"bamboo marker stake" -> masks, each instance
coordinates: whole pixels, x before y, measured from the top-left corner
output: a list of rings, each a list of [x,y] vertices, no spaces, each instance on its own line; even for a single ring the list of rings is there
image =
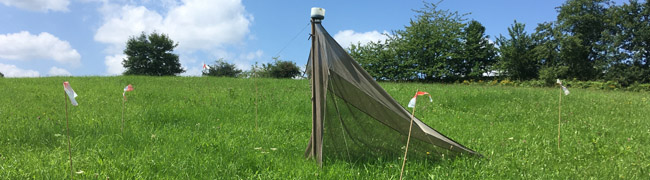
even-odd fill
[[[124,123],[124,119],[125,103],[125,99],[123,96],[123,101],[122,105],[123,103],[122,114],[122,122],[121,131],[123,137],[124,135],[123,136]]]
[[[125,106],[126,96],[126,92],[133,91],[133,86],[130,84],[128,84],[124,89],[123,95],[122,108],[122,120],[121,131],[123,138],[124,136],[124,131],[123,133],[124,126],[125,122],[124,124],[125,118],[124,119]]]
[[[411,133],[413,122],[415,110],[415,106],[414,106],[412,111],[410,124],[409,128],[409,132],[407,138],[407,143],[405,148],[405,152],[403,160],[403,162],[400,174],[400,180],[402,179],[405,165],[406,160],[407,156],[408,148],[409,146]],[[419,88],[417,91],[416,89],[416,95],[414,96],[417,96],[417,92],[419,92]]]
[[[66,101],[67,95],[64,91],[64,101],[65,107],[66,123],[67,135],[68,143],[69,159],[70,165],[70,169],[71,179],[74,179],[73,172],[72,158],[71,151],[71,143],[70,136],[68,112],[67,99]]]
[[[257,67],[253,68],[253,79],[255,87],[255,129],[257,132],[258,128],[258,89],[257,84],[255,78],[257,75],[255,68]]]
[[[562,88],[559,95],[559,99],[558,114],[558,149],[560,149],[560,134],[561,130],[560,132],[561,122],[561,108],[562,92],[563,94]]]

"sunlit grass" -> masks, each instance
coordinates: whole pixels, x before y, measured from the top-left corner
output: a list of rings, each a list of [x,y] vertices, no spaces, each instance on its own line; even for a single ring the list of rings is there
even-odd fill
[[[75,177],[79,179],[231,179],[399,179],[401,159],[382,159],[361,163],[353,163],[340,160],[326,160],[321,169],[315,162],[303,158],[311,127],[311,117],[309,80],[256,79],[259,90],[256,95],[253,81],[249,79],[194,77],[52,77],[42,78],[1,79],[0,110],[0,179],[62,179],[70,176],[65,126],[63,81],[68,81],[78,94],[79,107],[69,107],[70,123]],[[433,162],[422,159],[408,159],[404,177],[410,179],[566,179],[646,179],[650,178],[650,94],[644,93],[571,89],[571,94],[562,99],[562,135],[561,148],[557,149],[558,88],[531,88],[403,83],[381,83],[383,87],[405,106],[416,89],[432,93],[434,103],[420,101],[416,116],[449,137],[483,154],[485,158],[463,157]],[[125,130],[123,136],[120,131],[123,87],[131,83],[136,90],[127,93]],[[255,95],[259,98],[259,125],[255,130]]]

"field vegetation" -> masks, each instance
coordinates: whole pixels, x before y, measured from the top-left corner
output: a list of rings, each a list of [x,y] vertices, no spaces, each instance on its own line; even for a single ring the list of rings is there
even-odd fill
[[[314,161],[305,159],[303,155],[309,138],[311,126],[310,89],[308,80],[276,79],[254,79],[202,77],[160,77],[118,76],[114,77],[78,77],[10,78],[0,79],[0,149],[0,179],[64,179],[70,176],[67,147],[63,81],[68,81],[77,93],[78,107],[68,106],[74,171],[76,179],[389,179],[399,179],[401,159],[376,158],[362,163],[326,158],[321,169]],[[571,89],[571,94],[562,98],[562,121],[561,148],[557,147],[558,102],[559,88],[539,88],[453,84],[380,83],[388,92],[405,106],[416,89],[432,93],[434,102],[419,103],[416,116],[432,127],[455,140],[483,154],[485,158],[463,156],[433,161],[422,159],[408,159],[405,172],[405,179],[650,179],[650,93],[593,90],[589,89]],[[122,87],[132,83],[135,90],[127,93],[124,134],[120,132],[122,100]],[[255,113],[255,97],[259,99],[257,119]]]

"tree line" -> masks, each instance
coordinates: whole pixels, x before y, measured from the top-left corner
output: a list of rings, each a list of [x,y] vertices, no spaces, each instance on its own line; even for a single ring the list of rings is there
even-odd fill
[[[361,44],[350,45],[349,52],[376,80],[395,81],[451,82],[463,80],[504,79],[525,81],[537,79],[553,85],[555,79],[572,79],[584,81],[612,81],[624,86],[636,83],[650,83],[650,66],[647,59],[650,54],[650,2],[633,0],[618,6],[612,0],[568,0],[557,8],[558,15],[555,21],[538,23],[534,33],[525,32],[525,24],[515,21],[508,29],[508,34],[496,37],[493,43],[485,32],[485,27],[477,20],[467,20],[464,15],[454,11],[438,9],[436,3],[424,3],[424,7],[414,12],[418,13],[403,30],[395,30],[388,34],[386,40]],[[172,51],[178,45],[164,34],[153,33],[148,36],[143,33],[139,36],[130,38],[124,51],[127,57],[123,62],[125,69],[124,75],[177,75],[185,71],[180,65],[178,58]],[[272,63],[255,65],[245,72],[220,59],[203,72],[204,76],[250,77],[265,77],[284,78],[295,77],[301,74],[300,68],[293,62],[280,60],[277,56]]]
[[[439,10],[436,3],[425,3],[423,8],[415,10],[417,14],[403,30],[395,30],[388,34],[386,40],[363,44],[352,44],[349,49],[350,55],[354,58],[377,80],[398,81],[452,82],[462,80],[474,80],[494,78],[516,80],[544,80],[551,85],[556,78],[566,79],[615,81],[624,86],[634,83],[650,83],[650,68],[647,60],[650,55],[650,1],[640,2],[633,0],[618,6],[609,0],[568,0],[557,8],[558,14],[556,21],[539,23],[532,34],[525,31],[525,24],[515,21],[508,29],[508,34],[497,37],[495,42],[490,42],[490,37],[485,34],[485,27],[477,20],[466,20],[465,15],[447,10]]]
[[[146,35],[143,31],[139,36],[130,37],[127,41],[124,52],[128,57],[122,60],[122,64],[125,68],[124,75],[172,76],[185,72],[181,66],[178,55],[173,53],[173,49],[179,44],[170,39],[166,34],[154,32]],[[215,64],[207,65],[208,68],[203,70],[202,75],[205,76],[230,77],[256,77],[279,78],[293,78],[301,75],[301,70],[294,62],[282,60],[278,57],[273,57],[274,62],[263,64],[260,67],[257,63],[251,67],[251,70],[245,72],[237,68],[234,64],[226,62],[223,58],[216,60]]]
[[[214,65],[208,65],[208,69],[204,70],[202,73],[203,76],[230,77],[237,77],[248,78],[252,77],[273,78],[292,78],[300,76],[302,73],[299,67],[294,63],[296,62],[282,60],[278,57],[273,57],[274,62],[263,64],[261,66],[257,63],[251,66],[251,69],[247,71],[242,70],[237,68],[235,64],[230,63],[226,62],[222,59],[217,60]]]

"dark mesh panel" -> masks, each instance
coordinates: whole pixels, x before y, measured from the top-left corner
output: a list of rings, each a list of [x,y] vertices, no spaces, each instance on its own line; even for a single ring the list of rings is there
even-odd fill
[[[362,111],[353,104],[345,101],[344,99],[355,99],[363,97],[344,97],[342,93],[337,93],[337,87],[346,87],[346,82],[339,79],[334,75],[330,75],[326,105],[326,113],[323,125],[323,154],[327,154],[326,159],[334,158],[354,162],[363,162],[383,157],[387,159],[395,159],[403,157],[407,139],[407,136],[400,133],[384,123],[374,118],[367,113]],[[413,137],[417,131],[413,131],[409,147],[408,159],[423,158],[438,159],[440,154],[448,154],[452,152],[436,147],[433,144],[424,142]],[[345,89],[348,94],[350,89]],[[413,129],[418,127],[414,124]]]

